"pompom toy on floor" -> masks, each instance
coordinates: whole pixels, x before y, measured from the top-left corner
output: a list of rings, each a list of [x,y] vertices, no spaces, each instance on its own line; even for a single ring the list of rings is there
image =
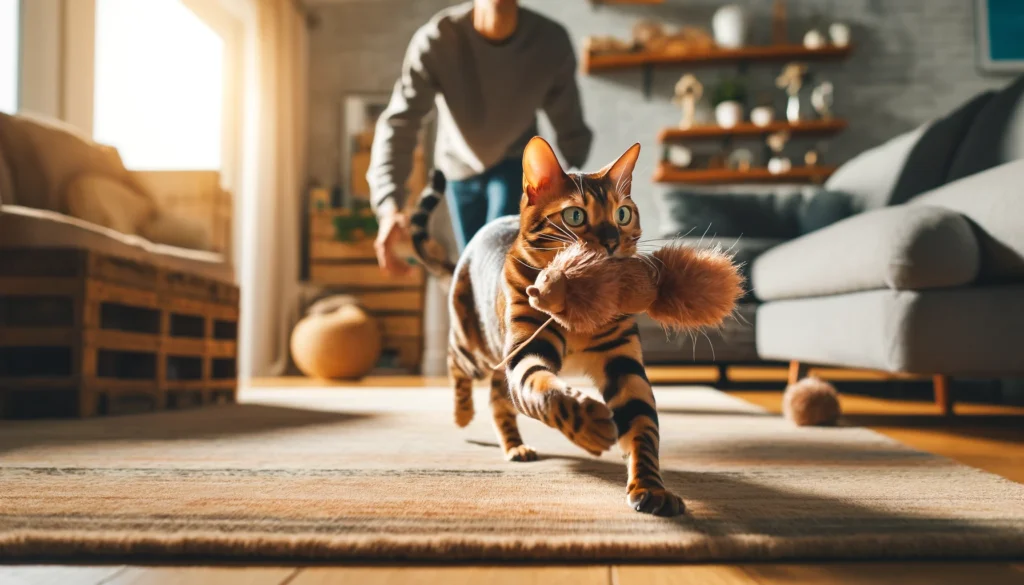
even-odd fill
[[[832,384],[817,377],[806,377],[788,386],[783,395],[783,413],[786,419],[798,426],[835,426],[841,414],[840,404],[837,391]]]

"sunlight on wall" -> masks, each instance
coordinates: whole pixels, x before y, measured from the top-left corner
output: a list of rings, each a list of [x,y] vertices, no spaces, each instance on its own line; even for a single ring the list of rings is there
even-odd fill
[[[224,41],[178,0],[96,0],[96,37],[94,139],[118,148],[126,166],[133,169],[160,170],[215,170],[221,167],[224,49]]]
[[[13,113],[17,110],[18,92],[19,18],[19,0],[0,0],[0,112]]]

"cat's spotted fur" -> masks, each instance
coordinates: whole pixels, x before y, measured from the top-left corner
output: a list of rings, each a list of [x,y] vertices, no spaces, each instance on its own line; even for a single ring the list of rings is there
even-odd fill
[[[627,502],[638,511],[662,515],[678,515],[685,509],[680,498],[665,489],[659,469],[659,432],[654,397],[644,369],[637,324],[626,314],[593,335],[578,335],[552,324],[526,342],[549,317],[529,305],[526,289],[562,246],[576,240],[614,256],[634,256],[641,231],[637,210],[630,197],[631,176],[640,148],[636,144],[616,161],[596,173],[566,175],[548,144],[535,137],[524,152],[524,188],[519,217],[507,217],[488,224],[473,238],[454,270],[450,300],[451,326],[448,361],[455,390],[455,421],[463,427],[473,418],[472,381],[491,377],[491,414],[505,457],[511,461],[533,461],[538,455],[522,441],[515,418],[520,412],[557,429],[587,452],[598,455],[617,443],[628,458]],[[447,272],[435,253],[429,253],[431,241],[425,231],[427,215],[437,205],[437,194],[424,196],[412,220],[414,242],[425,264],[436,271]],[[599,400],[567,385],[558,374],[586,374],[602,393]],[[502,369],[494,370],[513,349],[525,344]]]

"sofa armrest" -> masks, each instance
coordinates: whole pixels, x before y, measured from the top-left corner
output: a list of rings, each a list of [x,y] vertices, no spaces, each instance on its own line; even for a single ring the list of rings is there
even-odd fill
[[[913,206],[924,205],[944,208],[962,214],[975,226],[981,255],[980,273],[983,277],[999,280],[1021,280],[1024,276],[1024,160],[1015,160],[948,184],[913,199],[907,204]]]
[[[753,291],[760,300],[814,297],[887,288],[897,290],[916,290],[964,285],[976,279],[980,265],[978,244],[969,222],[958,213],[938,207],[905,205],[880,209],[851,217],[825,228],[772,248],[756,259],[751,272]]]

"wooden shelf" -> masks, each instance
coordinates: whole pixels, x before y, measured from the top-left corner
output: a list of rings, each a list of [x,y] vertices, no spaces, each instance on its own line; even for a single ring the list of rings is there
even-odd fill
[[[801,121],[794,124],[786,121],[774,121],[766,126],[757,126],[749,122],[742,123],[730,128],[726,128],[716,125],[703,125],[686,128],[666,128],[661,131],[658,136],[659,143],[663,143],[684,140],[722,138],[732,136],[743,136],[754,137],[763,136],[781,131],[788,131],[794,134],[833,134],[843,131],[847,126],[847,121],[838,119]]]
[[[827,165],[794,167],[790,171],[780,174],[772,174],[765,168],[754,168],[744,171],[728,169],[689,169],[676,167],[666,162],[662,162],[655,170],[653,181],[660,183],[728,184],[733,183],[790,182],[797,183],[805,182],[818,183],[825,181],[838,167]]]
[[[852,50],[851,46],[842,47],[828,46],[817,49],[809,49],[800,44],[743,47],[738,49],[729,49],[714,47],[708,50],[677,54],[654,53],[641,51],[618,53],[598,53],[584,52],[581,65],[583,73],[591,73],[595,71],[621,69],[648,66],[688,65],[693,66],[754,61],[775,62],[773,61],[838,60],[848,57]]]

